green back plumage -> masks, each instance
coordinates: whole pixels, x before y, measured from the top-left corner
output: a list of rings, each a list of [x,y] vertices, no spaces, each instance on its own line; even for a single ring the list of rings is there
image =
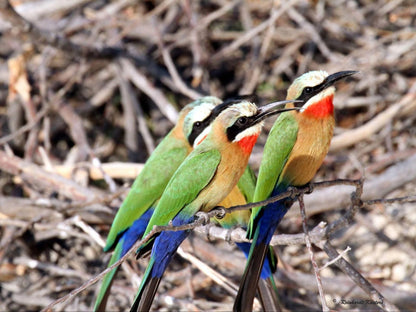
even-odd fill
[[[213,108],[222,101],[218,98],[209,96],[201,98],[185,106],[180,112],[177,124],[159,144],[146,163],[142,171],[135,180],[129,193],[125,199],[115,217],[107,239],[107,243],[104,250],[108,251],[113,248],[115,249],[109,265],[115,263],[119,258],[123,256],[126,250],[135,239],[138,239],[144,228],[140,228],[145,220],[140,220],[145,212],[155,207],[166,186],[176,170],[191,151],[191,144],[205,128],[205,123],[200,127],[194,127],[196,122],[200,122],[209,117]],[[111,284],[117,270],[115,269],[105,275],[95,304],[94,311],[104,311]],[[139,221],[136,228],[124,236],[123,233],[129,229],[136,221]]]
[[[264,148],[263,156],[254,195],[253,202],[257,202],[267,199],[271,194],[277,183],[283,183],[280,175],[287,161],[296,141],[298,130],[298,124],[295,118],[291,112],[287,112],[280,115],[274,124],[270,132]],[[252,209],[252,214],[250,220],[248,232],[248,238],[253,235],[253,230],[254,221],[261,207],[256,207]]]
[[[159,199],[171,177],[186,157],[190,148],[189,144],[185,140],[181,140],[174,137],[172,130],[161,142],[154,151],[147,161],[143,169],[134,182],[130,191],[120,207],[111,227],[104,250],[107,251],[111,249],[121,233],[131,226],[134,221],[136,220],[153,205],[156,200]]]
[[[146,163],[142,171],[136,179],[128,195],[122,204],[116,215],[109,233],[104,251],[110,250],[116,242],[120,234],[130,227],[134,221],[141,217],[160,197],[173,174],[191,151],[191,146],[187,140],[193,129],[193,123],[198,120],[202,120],[208,116],[215,105],[221,103],[221,100],[212,96],[207,96],[190,103],[181,110],[178,123],[160,143],[149,158]]]
[[[211,180],[214,176],[221,159],[221,153],[217,150],[200,151],[194,150],[177,170],[168,184],[149,222],[143,237],[151,231],[154,225],[166,225],[180,212],[189,213],[182,210],[191,203]],[[194,213],[190,212],[189,217]],[[195,207],[198,209],[201,207]]]

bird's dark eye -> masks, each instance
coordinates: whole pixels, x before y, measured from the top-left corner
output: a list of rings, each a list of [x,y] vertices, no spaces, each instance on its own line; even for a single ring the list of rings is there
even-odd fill
[[[197,128],[201,126],[202,124],[202,122],[198,121],[194,123],[194,127],[198,127]]]
[[[240,125],[245,125],[247,123],[248,119],[245,117],[240,117],[239,119],[238,117],[237,123]]]
[[[304,88],[303,92],[306,94],[311,94],[313,90],[312,87],[307,87],[305,88]]]

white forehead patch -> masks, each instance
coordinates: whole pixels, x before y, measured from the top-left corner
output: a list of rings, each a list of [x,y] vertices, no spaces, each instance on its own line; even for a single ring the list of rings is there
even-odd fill
[[[244,101],[239,103],[231,105],[227,110],[232,110],[236,111],[240,118],[242,116],[249,117],[250,117],[256,114],[258,110],[256,104],[250,102]]]
[[[193,126],[194,123],[198,121],[202,121],[207,118],[210,114],[215,105],[213,102],[209,101],[205,101],[200,103],[200,104],[196,106],[185,116],[183,126],[183,131],[186,137],[191,133]]]
[[[328,77],[328,73],[326,71],[322,70],[319,70],[315,71],[311,71],[306,73],[299,78],[304,81],[304,85],[309,84],[307,85],[314,86],[315,86],[321,83]]]
[[[188,119],[191,124],[192,124],[197,121],[201,121],[207,118],[210,114],[215,105],[213,103],[205,102],[201,104],[192,109],[184,119]]]

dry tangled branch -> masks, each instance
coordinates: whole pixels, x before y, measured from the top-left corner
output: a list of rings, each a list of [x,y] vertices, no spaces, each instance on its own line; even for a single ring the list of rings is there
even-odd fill
[[[155,235],[163,231],[177,231],[192,230],[208,225],[213,218],[222,218],[226,214],[237,210],[248,209],[269,204],[288,197],[297,198],[300,204],[302,213],[304,235],[302,235],[301,241],[286,238],[280,242],[279,235],[275,235],[272,239],[272,246],[283,244],[306,244],[310,252],[316,274],[320,270],[313,259],[312,242],[306,223],[306,217],[303,196],[306,193],[312,193],[314,188],[348,184],[356,186],[356,190],[351,197],[351,208],[339,219],[326,226],[319,226],[319,238],[315,234],[313,242],[316,246],[324,249],[330,258],[353,280],[357,281],[357,274],[362,282],[357,282],[358,286],[362,287],[371,299],[379,299],[378,305],[384,310],[390,311],[398,309],[386,299],[360,274],[344,259],[340,257],[334,248],[330,245],[329,240],[333,233],[346,227],[352,222],[357,211],[366,205],[378,203],[393,203],[416,202],[416,195],[402,198],[376,199],[366,202],[361,200],[363,185],[362,181],[344,180],[337,180],[311,184],[303,188],[297,188],[293,187],[288,191],[264,201],[226,208],[222,207],[218,207],[207,213],[199,212],[196,217],[195,221],[186,225],[178,226],[169,225],[165,226],[156,226],[141,240],[135,243],[125,255],[112,265],[71,292],[67,295],[53,302],[41,311],[51,311],[56,305],[72,298],[99,280],[107,273],[125,261],[131,254]],[[213,235],[208,232],[207,235],[222,239],[224,235],[221,233],[226,233],[228,243],[229,242],[251,241],[245,238],[245,230],[243,236],[241,236],[241,229],[237,229],[240,237],[233,241],[231,232],[235,231],[218,228],[217,234]],[[324,308],[327,309],[320,278],[318,278],[318,283]]]

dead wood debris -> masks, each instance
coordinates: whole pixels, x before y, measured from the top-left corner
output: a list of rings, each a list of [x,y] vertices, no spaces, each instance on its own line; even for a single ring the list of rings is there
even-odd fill
[[[414,201],[370,202],[374,199],[416,195],[416,29],[415,24],[416,8],[412,0],[260,1],[140,1],[122,0],[98,1],[72,0],[64,1],[0,1],[0,55],[5,61],[0,63],[0,158],[0,311],[39,310],[70,292],[104,269],[109,258],[101,249],[113,217],[134,177],[155,146],[175,122],[178,110],[192,99],[207,94],[226,97],[255,91],[264,102],[283,98],[287,87],[295,77],[308,70],[323,69],[331,73],[340,70],[359,70],[360,74],[338,85],[335,100],[337,111],[337,127],[331,150],[315,180],[354,179],[365,178],[359,209],[351,208],[352,186],[338,185],[319,189],[304,197],[312,253],[317,266],[313,267],[304,240],[301,217],[295,204],[280,225],[276,248],[281,261],[276,276],[283,308],[290,310],[302,309],[323,310],[322,297],[330,309],[363,311],[373,309],[379,293],[386,299],[379,309],[413,310],[415,305],[416,273],[416,211]],[[221,238],[208,243],[204,234],[193,235],[183,246],[182,258],[178,255],[166,273],[153,308],[217,310],[231,310],[234,291],[244,268],[244,257],[235,247],[223,240],[243,238],[245,232],[220,233],[208,226],[202,231]],[[113,287],[108,309],[126,311],[134,295],[147,260],[136,261],[131,257],[124,264]],[[70,300],[55,306],[54,310],[91,310],[96,286],[91,286]],[[250,162],[258,169],[265,137],[264,133],[255,149]],[[352,248],[333,264],[319,271],[321,282],[317,283],[314,273],[348,246]],[[338,230],[322,241],[325,224],[327,229],[336,224]],[[370,295],[359,288],[367,282],[379,292]],[[350,213],[350,218],[339,227],[339,221]],[[272,127],[268,121],[265,133]]]

